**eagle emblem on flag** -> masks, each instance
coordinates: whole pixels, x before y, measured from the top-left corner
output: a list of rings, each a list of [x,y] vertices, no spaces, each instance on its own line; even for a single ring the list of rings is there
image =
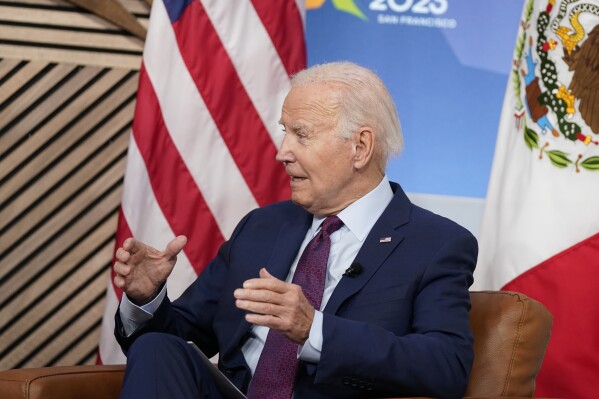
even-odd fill
[[[517,130],[521,133],[528,148],[542,161],[548,159],[550,164],[561,169],[571,168],[578,173],[582,170],[599,172],[599,2],[595,0],[548,0],[543,8],[535,10],[535,1],[528,0],[518,36],[512,75],[515,95],[514,114]]]

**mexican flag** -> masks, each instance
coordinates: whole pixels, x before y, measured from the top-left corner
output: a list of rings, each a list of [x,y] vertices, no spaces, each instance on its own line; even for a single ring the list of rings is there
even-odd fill
[[[543,365],[537,381],[535,396],[569,398],[593,398],[597,396],[596,384],[599,380],[599,0],[525,0],[513,58],[513,69],[506,92],[499,129],[495,155],[481,231],[479,263],[475,275],[474,289],[501,289],[521,292],[544,304],[554,316],[553,330]]]

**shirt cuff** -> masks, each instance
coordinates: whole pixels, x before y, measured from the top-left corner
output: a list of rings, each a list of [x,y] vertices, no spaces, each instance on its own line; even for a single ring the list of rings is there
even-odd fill
[[[141,306],[134,305],[124,292],[122,298],[119,308],[120,317],[123,324],[124,334],[127,338],[131,335],[144,324],[151,319],[163,300],[166,294],[166,283],[155,298],[150,302]]]
[[[323,323],[323,315],[321,311],[315,311],[314,318],[310,329],[309,336],[304,345],[299,347],[298,352],[298,358],[304,361],[312,363],[319,363],[322,349],[323,337],[322,327]]]

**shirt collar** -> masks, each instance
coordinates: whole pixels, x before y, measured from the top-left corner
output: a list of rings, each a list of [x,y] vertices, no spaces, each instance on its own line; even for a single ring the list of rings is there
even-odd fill
[[[391,201],[393,197],[393,192],[389,183],[387,176],[385,175],[377,186],[373,190],[344,209],[337,215],[343,222],[346,227],[355,235],[358,240],[363,241],[366,237],[380,216]],[[314,216],[311,229],[312,235],[317,232],[325,218],[325,217]]]

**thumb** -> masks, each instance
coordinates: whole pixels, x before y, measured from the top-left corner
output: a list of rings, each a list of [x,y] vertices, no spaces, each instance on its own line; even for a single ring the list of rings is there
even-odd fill
[[[182,235],[175,237],[173,240],[168,243],[166,247],[164,252],[167,257],[176,257],[187,243],[187,237],[183,235]]]
[[[266,268],[261,268],[259,272],[260,279],[261,278],[276,278],[270,274],[267,270]]]

